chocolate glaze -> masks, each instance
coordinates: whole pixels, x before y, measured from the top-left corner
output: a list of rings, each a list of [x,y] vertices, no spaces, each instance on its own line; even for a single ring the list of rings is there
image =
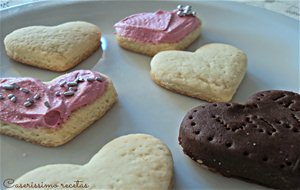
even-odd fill
[[[239,178],[277,189],[300,189],[300,95],[296,93],[285,91],[263,91],[255,94],[249,98],[246,104],[228,103],[211,103],[194,108],[187,113],[181,124],[179,136],[179,142],[183,148],[184,153],[191,157],[194,160],[218,172],[225,176]]]

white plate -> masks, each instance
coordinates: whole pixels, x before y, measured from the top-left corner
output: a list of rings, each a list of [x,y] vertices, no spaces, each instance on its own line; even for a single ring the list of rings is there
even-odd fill
[[[110,76],[113,80],[119,95],[119,101],[107,115],[66,145],[56,148],[46,148],[5,136],[1,136],[1,183],[8,178],[16,178],[30,170],[46,164],[61,163],[84,164],[107,142],[121,135],[132,133],[146,133],[151,134],[159,138],[168,145],[173,154],[175,170],[175,189],[255,189],[263,187],[238,180],[224,177],[201,168],[182,152],[177,140],[179,128],[182,118],[189,109],[206,102],[173,93],[161,88],[152,82],[149,75],[150,67],[150,57],[144,56],[121,49],[117,44],[114,35],[113,24],[125,17],[134,13],[161,9],[172,10],[177,6],[178,2],[118,2],[114,1],[69,2],[51,1],[47,2],[31,4],[1,11],[1,77],[16,76],[29,76],[49,80],[61,74],[35,68],[17,63],[9,59],[6,55],[3,44],[3,40],[6,35],[16,29],[32,25],[54,25],[69,21],[82,20],[97,24],[103,31],[103,63],[97,64],[101,56],[100,50],[74,69],[92,69],[100,71]],[[297,21],[284,16],[257,8],[235,3],[223,2],[208,3],[204,2],[184,2],[180,4],[191,4],[203,22],[203,29],[202,36],[188,50],[193,51],[205,43],[214,42],[228,43],[237,46],[247,53],[249,60],[249,65],[247,73],[233,101],[243,102],[252,94],[260,90],[273,89],[283,89],[299,92],[299,26]]]

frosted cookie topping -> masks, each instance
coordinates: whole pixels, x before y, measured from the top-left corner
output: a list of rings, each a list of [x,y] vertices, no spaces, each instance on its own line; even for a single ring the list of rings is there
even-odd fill
[[[196,17],[192,15],[184,16],[180,16],[177,14],[177,10],[171,11],[159,10],[153,13],[140,13],[129,16],[123,19],[114,25],[117,34],[123,37],[129,38],[140,42],[156,44],[161,43],[176,43],[182,39],[191,32],[198,28],[201,24],[201,21]]]
[[[106,88],[107,80],[104,76],[97,72],[86,70],[79,70],[61,76],[53,80],[46,84],[39,80],[32,78],[0,78],[0,118],[1,122],[4,122],[16,124],[26,128],[42,127],[49,128],[58,128],[61,123],[65,122],[73,111],[92,102],[103,94]]]

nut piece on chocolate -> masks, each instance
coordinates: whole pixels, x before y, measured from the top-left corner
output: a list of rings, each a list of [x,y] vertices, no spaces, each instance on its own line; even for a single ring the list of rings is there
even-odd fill
[[[179,138],[179,142],[183,148],[184,153],[186,154],[199,163],[228,177],[235,177],[277,189],[300,189],[300,95],[296,93],[285,91],[263,91],[255,94],[249,98],[246,104],[228,103],[212,103],[194,108],[187,113],[181,124]]]

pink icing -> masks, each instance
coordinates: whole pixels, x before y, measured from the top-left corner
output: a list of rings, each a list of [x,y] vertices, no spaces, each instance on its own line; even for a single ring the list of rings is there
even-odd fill
[[[180,17],[176,14],[177,10],[171,12],[169,11],[159,10],[153,13],[140,13],[129,16],[123,19],[114,25],[117,34],[123,37],[130,38],[134,40],[146,43],[158,44],[159,43],[176,43],[182,39],[188,34],[193,31],[201,25],[201,21],[197,17],[193,16],[186,16]]]
[[[97,72],[86,70],[79,70],[61,76],[46,84],[39,80],[32,78],[0,78],[0,92],[5,99],[0,100],[0,119],[2,122],[13,123],[21,126],[27,128],[41,127],[48,128],[59,128],[61,124],[67,120],[71,113],[73,111],[92,102],[103,94],[107,85],[107,78],[99,73]],[[63,94],[59,96],[54,95],[57,92],[66,92],[68,88],[66,84],[61,88],[60,83],[64,81],[69,82],[75,81],[79,77],[83,78],[85,82],[80,82],[77,87],[71,87],[75,89],[73,96],[64,96]],[[19,89],[7,90],[2,86],[14,84],[13,83],[17,84],[19,87],[27,89],[30,91],[28,94],[23,92]],[[24,103],[28,98],[32,98],[36,94],[40,94],[40,99],[34,101],[31,107],[25,107]],[[14,104],[8,97],[9,94],[13,94],[17,97],[17,101]],[[85,79],[92,77],[91,78],[101,77],[102,81],[94,80],[93,82],[89,82]],[[49,103],[50,107],[43,105],[47,100]]]

